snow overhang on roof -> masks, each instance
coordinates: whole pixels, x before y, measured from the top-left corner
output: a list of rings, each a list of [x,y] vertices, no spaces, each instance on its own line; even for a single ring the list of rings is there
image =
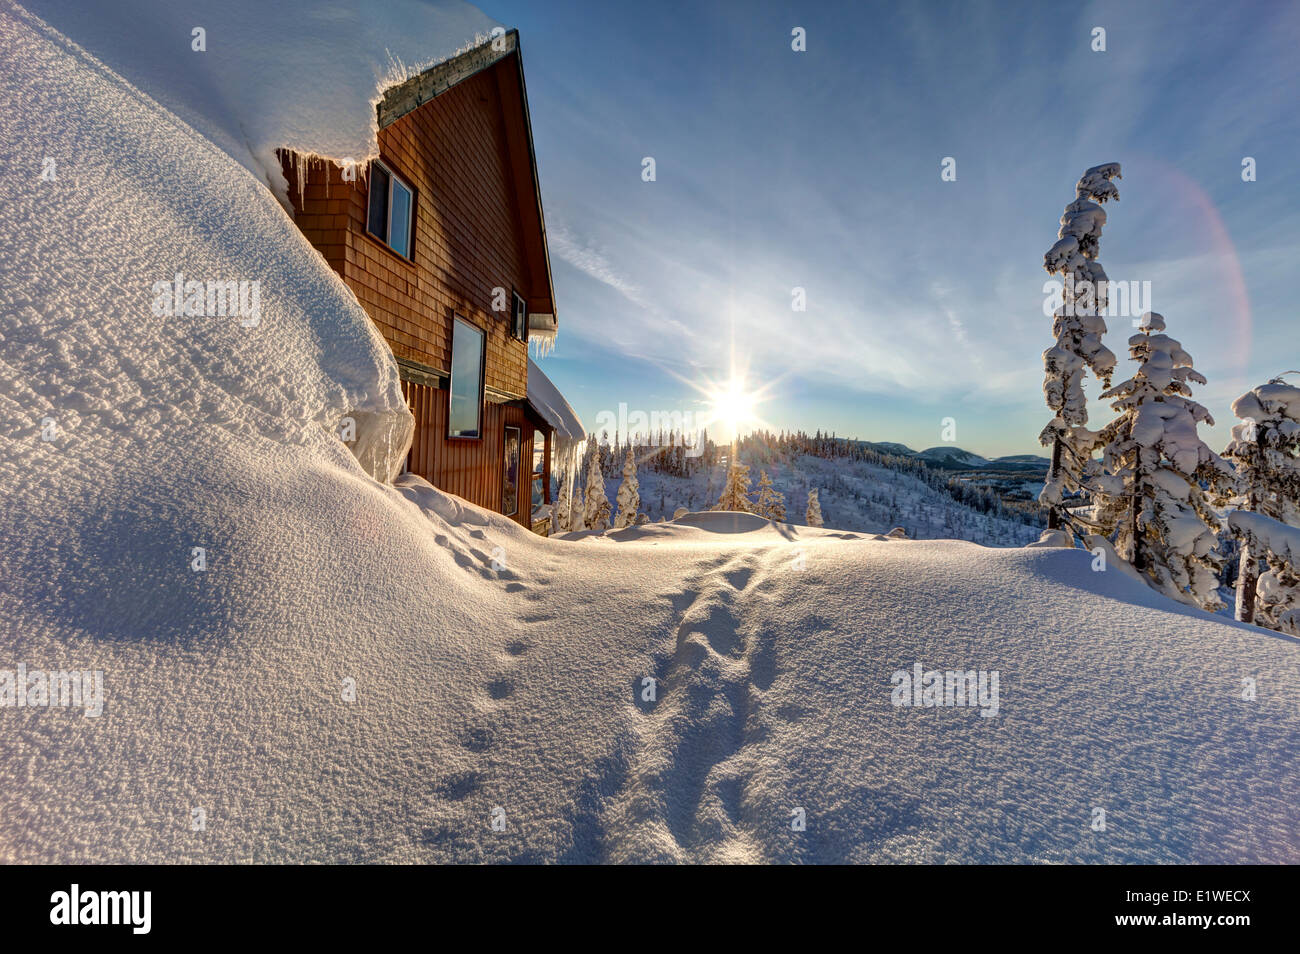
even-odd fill
[[[521,216],[525,232],[526,254],[532,287],[526,297],[529,312],[548,317],[552,326],[549,333],[540,328],[543,338],[553,338],[557,321],[549,252],[518,31],[511,30],[439,63],[411,78],[386,90],[377,108],[378,127],[382,129],[462,82],[486,70],[495,69],[503,107],[507,115],[507,140],[518,193],[521,199]],[[512,117],[516,118],[520,135],[509,135]],[[533,198],[531,202],[525,199],[529,188]],[[513,64],[503,64],[508,58],[513,58]]]
[[[586,432],[577,414],[546,374],[529,357],[527,392],[528,403],[546,420],[554,430],[558,441],[566,443],[576,443],[586,439]]]

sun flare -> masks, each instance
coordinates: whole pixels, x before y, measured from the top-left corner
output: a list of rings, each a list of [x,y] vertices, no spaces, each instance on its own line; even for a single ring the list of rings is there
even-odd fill
[[[733,377],[730,382],[712,391],[709,396],[710,414],[712,419],[724,424],[733,435],[738,434],[741,428],[755,419],[755,408],[758,398],[756,394],[747,390],[743,379]]]

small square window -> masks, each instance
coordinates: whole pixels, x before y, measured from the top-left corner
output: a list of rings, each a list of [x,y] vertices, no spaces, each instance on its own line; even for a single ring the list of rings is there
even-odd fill
[[[513,310],[512,333],[515,338],[526,341],[528,337],[528,315],[526,301],[516,292],[513,296]]]
[[[395,175],[386,167],[376,160],[371,166],[367,219],[367,231],[403,257],[411,258],[411,231],[414,193],[410,186]]]

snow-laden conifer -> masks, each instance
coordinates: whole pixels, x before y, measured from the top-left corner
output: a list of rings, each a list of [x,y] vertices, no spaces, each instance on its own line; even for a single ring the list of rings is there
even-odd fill
[[[786,518],[784,495],[775,489],[769,476],[765,470],[761,470],[756,507],[758,514],[771,520],[784,522]]]
[[[1300,637],[1300,574],[1296,571],[1300,563],[1300,528],[1283,523],[1261,513],[1238,510],[1228,514],[1227,520],[1234,534],[1242,541],[1243,559],[1248,551],[1254,560],[1262,562],[1265,569],[1256,576],[1253,623]]]
[[[604,531],[609,529],[610,505],[606,495],[603,472],[601,465],[601,455],[598,448],[595,453],[591,454],[587,471],[585,504],[583,518],[586,530]]]
[[[753,512],[754,507],[749,498],[749,467],[733,460],[729,466],[725,484],[718,503],[713,509],[723,511]]]
[[[1242,509],[1293,527],[1300,526],[1300,390],[1278,377],[1245,393],[1234,401],[1231,408],[1241,422],[1233,426],[1224,457],[1234,465],[1240,481],[1239,494],[1230,501]],[[1291,607],[1300,601],[1300,596],[1289,593],[1287,580],[1295,578],[1295,568],[1261,569],[1265,554],[1258,551],[1258,544],[1243,536],[1237,577],[1235,618],[1277,629]],[[1256,606],[1259,595],[1264,597],[1263,605]],[[1276,554],[1271,563],[1279,563]],[[1268,578],[1261,580],[1262,571]]]
[[[553,516],[552,520],[553,532],[558,533],[568,532],[571,528],[571,521],[572,501],[569,482],[561,480],[556,500],[553,509]]]
[[[808,527],[822,527],[824,524],[819,499],[819,493],[818,488],[814,487],[809,490],[808,497],[805,520]]]
[[[1087,401],[1082,387],[1085,368],[1090,370],[1108,387],[1115,364],[1115,355],[1101,343],[1107,327],[1101,314],[1107,303],[1108,277],[1097,259],[1102,229],[1108,219],[1100,204],[1120,198],[1112,178],[1122,178],[1119,163],[1108,163],[1088,169],[1076,184],[1076,198],[1063,210],[1057,241],[1043,257],[1047,273],[1061,276],[1064,287],[1062,304],[1054,313],[1055,344],[1044,352],[1044,391],[1047,407],[1056,414],[1040,434],[1041,443],[1052,446],[1052,463],[1039,501],[1049,508],[1049,527],[1061,526],[1063,496],[1081,490],[1087,464],[1096,445],[1096,434],[1087,428]]]
[[[626,453],[623,469],[623,479],[617,492],[617,511],[614,524],[615,528],[623,528],[636,525],[640,505],[639,486],[636,473],[636,463],[633,452],[633,447],[629,444]]]
[[[1115,531],[1116,549],[1158,589],[1176,599],[1211,610],[1222,607],[1216,592],[1222,559],[1218,551],[1219,520],[1201,484],[1221,494],[1236,483],[1231,468],[1199,438],[1198,424],[1214,425],[1208,410],[1190,398],[1190,382],[1205,384],[1205,378],[1193,369],[1192,359],[1178,341],[1164,334],[1165,323],[1161,315],[1148,313],[1142,317],[1141,332],[1129,338],[1129,354],[1140,365],[1134,376],[1103,393],[1119,416],[1098,433],[1103,446],[1102,473],[1092,477],[1095,520],[1102,528]]]

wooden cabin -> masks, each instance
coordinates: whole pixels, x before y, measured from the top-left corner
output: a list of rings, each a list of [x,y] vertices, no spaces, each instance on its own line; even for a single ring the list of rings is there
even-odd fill
[[[528,397],[530,336],[552,339],[558,329],[547,243],[518,36],[514,30],[440,64],[387,91],[378,107],[378,158],[359,171],[281,156],[298,226],[352,290],[393,350],[416,428],[406,468],[438,487],[530,526],[540,505],[550,503],[550,472],[555,425]]]

